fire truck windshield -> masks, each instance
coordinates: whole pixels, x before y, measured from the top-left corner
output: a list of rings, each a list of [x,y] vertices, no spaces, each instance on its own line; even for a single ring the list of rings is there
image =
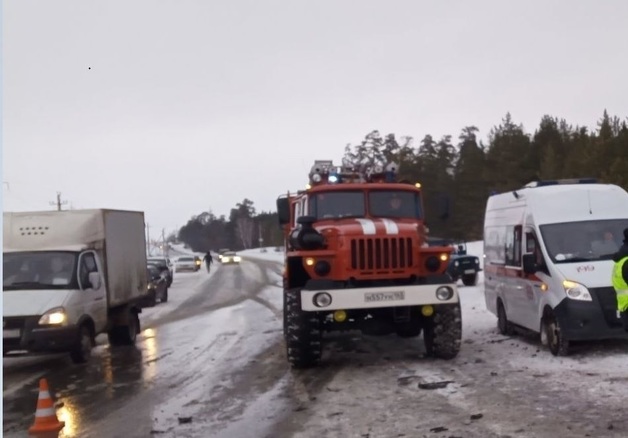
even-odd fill
[[[369,205],[370,215],[373,217],[406,218],[419,219],[422,217],[421,206],[418,193],[409,191],[374,190],[369,192]]]
[[[364,192],[360,191],[335,191],[333,192],[319,193],[312,195],[309,202],[310,210],[310,215],[314,216],[318,219],[333,219],[351,217],[365,217],[365,205]]]
[[[333,219],[357,217],[366,217],[365,192],[361,191],[332,191],[334,192],[317,193],[312,195],[309,200],[309,214],[319,219]],[[373,217],[421,219],[422,215],[419,195],[415,192],[396,190],[373,190],[368,193],[369,214]]]

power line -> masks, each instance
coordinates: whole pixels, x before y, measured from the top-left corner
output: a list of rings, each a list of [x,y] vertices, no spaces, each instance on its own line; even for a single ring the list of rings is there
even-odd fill
[[[56,201],[50,201],[49,204],[54,206],[55,205],[57,206],[57,210],[60,211],[62,210],[61,206],[64,205],[65,205],[69,202],[67,200],[61,201],[61,192],[57,192],[56,199]]]

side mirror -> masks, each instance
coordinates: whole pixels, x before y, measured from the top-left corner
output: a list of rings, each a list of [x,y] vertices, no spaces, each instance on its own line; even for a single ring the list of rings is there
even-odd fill
[[[277,207],[279,226],[283,226],[290,223],[290,205],[289,198],[285,197],[281,197],[283,198],[278,198],[276,202]]]
[[[91,285],[91,288],[95,290],[99,289],[101,285],[101,278],[99,273],[97,272],[90,272],[88,275],[88,279]]]
[[[530,253],[531,254],[524,254],[522,258],[523,265],[523,269],[524,273],[529,274],[534,274],[538,270],[537,268],[536,259],[535,255]]]

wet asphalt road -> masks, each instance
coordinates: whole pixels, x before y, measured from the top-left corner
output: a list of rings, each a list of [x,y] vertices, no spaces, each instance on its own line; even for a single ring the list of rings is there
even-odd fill
[[[197,287],[197,292],[193,294],[175,310],[147,323],[141,314],[143,332],[135,346],[110,348],[104,336],[100,336],[91,361],[86,365],[76,365],[65,355],[4,358],[3,435],[9,437],[22,437],[33,421],[38,394],[38,378],[46,377],[58,407],[57,416],[67,424],[60,437],[150,436],[155,420],[152,411],[157,400],[165,400],[163,395],[177,390],[181,377],[192,378],[211,373],[212,361],[203,359],[217,342],[210,332],[205,340],[195,336],[204,333],[215,322],[207,316],[222,308],[230,308],[249,300],[260,303],[271,317],[276,318],[280,311],[256,295],[265,287],[273,285],[272,281],[267,279],[265,269],[259,269],[259,275],[247,275],[246,266],[251,269],[252,263],[244,261],[243,266],[222,266],[206,281]],[[199,368],[193,369],[189,366],[200,358]],[[170,295],[177,294],[176,282],[170,290]],[[111,415],[121,410],[130,416]],[[276,264],[269,264],[274,271],[278,269]],[[238,327],[234,325],[232,332],[237,332]]]
[[[628,391],[625,369],[603,370],[604,358],[626,357],[627,345],[623,343],[584,347],[569,358],[553,359],[535,340],[522,337],[506,338],[498,334],[493,320],[483,321],[484,309],[479,294],[474,301],[463,297],[463,325],[467,316],[462,353],[453,361],[437,361],[425,357],[421,339],[402,339],[392,336],[373,338],[348,334],[331,336],[325,343],[324,363],[317,369],[293,371],[287,366],[282,338],[279,279],[280,266],[273,262],[246,260],[239,266],[222,266],[208,279],[197,286],[197,290],[175,310],[148,320],[137,346],[112,350],[106,344],[98,347],[93,362],[86,366],[73,365],[66,356],[37,359],[15,366],[5,364],[4,436],[21,437],[32,422],[37,396],[36,378],[47,377],[59,406],[59,417],[67,422],[61,437],[235,437],[239,438],[302,437],[462,437],[466,438],[495,437],[628,437],[628,424],[621,401]],[[441,382],[441,389],[421,389],[419,384]]]

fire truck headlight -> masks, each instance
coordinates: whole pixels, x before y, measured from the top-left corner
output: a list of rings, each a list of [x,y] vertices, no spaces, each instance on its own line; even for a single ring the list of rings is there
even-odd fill
[[[315,295],[314,294],[313,300],[313,304],[318,307],[325,307],[329,306],[332,302],[332,298],[331,295],[325,292],[322,292]]]
[[[440,267],[441,263],[439,259],[435,256],[431,256],[426,259],[425,264],[426,269],[431,272],[437,272]]]
[[[439,300],[444,301],[446,301],[452,298],[453,294],[453,289],[447,286],[441,286],[437,288],[436,292],[436,296]]]
[[[330,263],[324,260],[319,260],[315,265],[314,269],[315,273],[319,275],[320,276],[325,276],[329,274],[331,270],[331,266]]]

